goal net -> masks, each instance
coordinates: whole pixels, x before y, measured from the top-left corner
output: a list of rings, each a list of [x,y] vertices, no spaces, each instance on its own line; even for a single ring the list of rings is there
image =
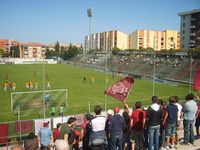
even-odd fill
[[[59,107],[60,105],[67,106],[68,106],[67,98],[68,94],[68,93],[67,89],[56,89],[58,90],[53,90],[37,91],[19,92],[15,92],[11,93],[11,111],[17,111],[18,107],[21,110],[36,109],[40,109],[44,107],[44,103],[46,100],[46,104],[45,107],[49,107],[49,108],[53,106],[55,107]]]

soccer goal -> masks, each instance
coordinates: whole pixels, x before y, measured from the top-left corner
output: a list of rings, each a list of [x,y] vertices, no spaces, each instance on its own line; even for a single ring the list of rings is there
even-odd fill
[[[58,89],[54,90],[37,91],[19,92],[12,92],[11,95],[11,110],[12,112],[17,110],[19,107],[21,111],[22,110],[35,109],[39,109],[43,108],[46,97],[48,96],[48,103],[46,107],[50,107],[55,106],[53,107],[58,107],[61,105],[68,106],[67,95],[68,97],[68,90],[66,89]]]

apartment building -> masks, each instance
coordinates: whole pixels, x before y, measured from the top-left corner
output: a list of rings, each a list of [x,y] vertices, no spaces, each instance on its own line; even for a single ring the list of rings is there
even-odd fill
[[[86,36],[85,37],[85,50],[88,51],[94,49],[100,49],[100,33],[96,33]]]
[[[129,35],[129,48],[132,49],[141,49],[152,48],[157,51],[163,50],[166,49],[166,50],[173,49],[180,49],[179,42],[180,41],[179,34],[177,31],[173,30],[158,31],[150,30],[137,30],[135,31]]]
[[[113,31],[109,31],[100,33],[95,33],[90,36],[86,36],[85,39],[85,47],[86,51],[87,51],[91,49],[99,49],[103,51],[110,51],[114,48],[118,48],[124,50],[124,49],[128,49],[128,34],[115,30],[111,30]]]
[[[180,36],[179,32],[178,32],[175,30],[167,30],[163,31],[165,36],[164,41],[164,49],[168,50],[173,49],[180,49]]]
[[[195,10],[179,13],[178,16],[180,16],[181,21],[180,24],[180,43],[181,49],[189,49],[200,48],[200,9],[197,9]]]
[[[8,39],[0,39],[0,48],[4,50],[5,53],[9,53],[12,46],[15,46],[19,44],[19,42],[14,40]]]
[[[165,48],[164,38],[165,38],[164,32],[160,31],[146,30],[137,30],[135,31],[129,35],[130,45],[130,49],[141,49],[152,48],[156,50],[160,50]]]
[[[46,47],[46,46],[40,43],[21,43],[20,48],[20,58],[41,58],[43,57],[42,53],[45,53]]]

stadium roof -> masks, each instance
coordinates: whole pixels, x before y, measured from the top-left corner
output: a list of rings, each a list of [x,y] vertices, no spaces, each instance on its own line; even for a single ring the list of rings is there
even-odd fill
[[[178,16],[188,15],[196,13],[200,13],[200,9],[195,9],[191,11],[189,11],[178,13]]]

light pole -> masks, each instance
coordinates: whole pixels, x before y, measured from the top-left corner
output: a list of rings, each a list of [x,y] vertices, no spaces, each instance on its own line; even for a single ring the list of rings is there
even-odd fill
[[[88,45],[89,43],[88,47],[90,51],[91,49],[91,39],[92,41],[91,34],[91,23],[92,15],[92,11],[89,7],[89,9],[87,9],[87,14],[89,18],[89,39],[88,37],[89,42]],[[86,54],[86,49],[85,52]]]
[[[45,101],[45,74],[44,76],[45,70],[44,63],[45,59],[44,56],[45,58],[44,54],[45,56],[45,51],[42,51],[42,63],[43,61],[42,65],[43,79],[43,102],[44,116],[45,119],[46,115],[46,111],[45,113],[46,108]]]

